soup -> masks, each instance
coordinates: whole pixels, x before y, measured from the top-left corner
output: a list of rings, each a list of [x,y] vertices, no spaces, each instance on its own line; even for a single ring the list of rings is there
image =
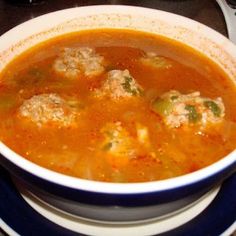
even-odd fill
[[[48,169],[68,175],[91,180],[111,182],[141,182],[165,179],[187,174],[207,166],[219,160],[235,149],[236,143],[236,87],[220,68],[210,60],[187,46],[163,37],[136,31],[103,29],[78,32],[61,36],[42,43],[32,48],[13,60],[0,74],[0,140],[26,159]]]

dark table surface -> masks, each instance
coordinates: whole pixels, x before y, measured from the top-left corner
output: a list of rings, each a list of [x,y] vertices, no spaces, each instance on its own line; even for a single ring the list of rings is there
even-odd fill
[[[227,32],[224,18],[220,8],[217,3],[213,0],[108,0],[44,0],[44,3],[41,4],[28,6],[10,3],[10,1],[6,0],[0,0],[0,35],[17,25],[32,18],[36,17],[43,14],[67,8],[83,6],[90,5],[102,5],[106,4],[111,5],[117,4],[122,5],[131,5],[140,6],[162,10],[174,13],[185,16],[200,22],[212,28],[226,36],[227,36]],[[1,229],[0,234],[1,236]]]
[[[190,18],[200,22],[207,25],[212,28],[227,36],[227,32],[225,23],[223,15],[217,3],[213,0],[44,0],[44,3],[38,5],[26,6],[12,4],[10,0],[0,0],[0,35],[7,31],[13,27],[23,22],[40,15],[50,12],[67,8],[90,5],[116,4],[125,5],[131,5],[140,6],[162,10],[182,15]]]

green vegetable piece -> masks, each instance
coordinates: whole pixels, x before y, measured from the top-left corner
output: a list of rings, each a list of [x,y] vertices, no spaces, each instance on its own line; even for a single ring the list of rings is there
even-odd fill
[[[211,110],[211,112],[215,115],[213,116],[220,117],[221,113],[221,109],[220,108],[214,101],[208,100],[209,101],[204,101],[204,106],[209,109]]]
[[[132,94],[132,95],[136,96],[140,94],[141,92],[141,90],[139,88],[135,89],[137,88],[132,89],[131,87],[131,83],[133,79],[131,78],[133,77],[130,77],[126,76],[125,78],[125,82],[121,84],[125,91]]]
[[[189,122],[196,123],[201,118],[201,114],[197,113],[196,107],[193,105],[187,105],[185,106],[185,110],[187,110],[189,112],[188,115]]]
[[[156,99],[152,104],[152,110],[158,114],[162,116],[167,116],[172,112],[173,108],[173,102],[171,100],[167,99]]]

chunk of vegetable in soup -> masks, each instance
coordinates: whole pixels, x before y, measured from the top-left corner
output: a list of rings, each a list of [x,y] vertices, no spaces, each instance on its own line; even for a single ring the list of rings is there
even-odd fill
[[[91,180],[114,182],[139,182],[159,180],[182,175],[198,170],[219,160],[235,149],[236,143],[236,86],[218,66],[201,54],[186,46],[166,38],[136,31],[103,29],[79,32],[58,37],[42,43],[30,49],[12,61],[0,74],[0,140],[28,160],[46,168],[68,175]]]

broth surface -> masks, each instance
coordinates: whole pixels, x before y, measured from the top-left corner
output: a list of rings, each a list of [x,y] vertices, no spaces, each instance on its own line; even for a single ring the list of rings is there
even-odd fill
[[[25,158],[44,167],[64,174],[86,179],[113,182],[140,182],[157,180],[169,178],[192,172],[216,162],[234,150],[236,145],[236,86],[227,77],[220,68],[211,61],[192,49],[177,42],[162,37],[140,32],[103,29],[99,30],[87,31],[65,35],[42,43],[27,51],[11,62],[0,74],[0,140]],[[169,126],[164,122],[163,117],[152,109],[153,101],[168,92],[174,90],[186,95],[198,90],[203,98],[215,99],[220,97],[224,105],[224,115],[221,122],[217,122],[208,126],[192,123],[186,125],[182,123],[177,126]],[[72,55],[68,48],[86,48],[92,49],[88,53],[92,58],[86,66],[94,64],[98,71],[84,69],[85,57],[83,53],[80,71],[72,66],[68,69],[63,67],[67,62],[76,63],[72,60],[64,57],[68,54]],[[109,75],[113,82],[116,74],[120,74],[125,81],[120,84],[124,93],[120,90],[109,90],[113,85],[109,84]],[[210,101],[208,108],[217,113],[215,102]],[[154,66],[150,60],[154,56],[159,61]],[[49,121],[43,118],[46,108]]]

